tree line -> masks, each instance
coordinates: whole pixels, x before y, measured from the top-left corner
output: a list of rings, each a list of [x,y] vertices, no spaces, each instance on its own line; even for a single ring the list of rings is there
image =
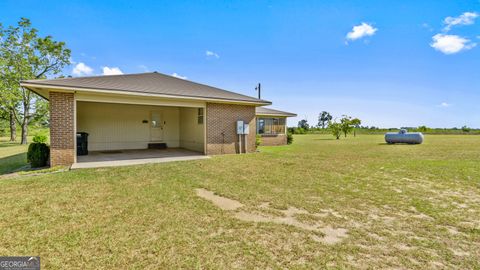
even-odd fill
[[[0,22],[0,119],[8,121],[8,125],[10,132],[10,141],[16,141],[16,135],[17,123],[21,128],[21,144],[27,144],[28,127],[31,122],[36,121],[48,125],[48,103],[39,96],[32,92],[20,86],[20,82],[26,80],[51,78],[60,76],[64,67],[70,64],[71,51],[67,48],[65,43],[60,41],[56,41],[50,36],[40,36],[37,29],[33,28],[29,19],[25,18],[21,18],[16,26],[10,26],[5,29]]]
[[[356,129],[361,128],[361,120],[358,118],[354,118],[350,116],[346,115],[342,115],[340,119],[334,118],[330,113],[326,111],[322,111],[318,117],[318,121],[316,126],[310,126],[307,119],[303,119],[298,122],[297,128],[290,129],[291,133],[301,134],[306,132],[313,128],[325,130],[329,130],[336,139],[340,139],[340,138],[343,133],[344,137],[353,132],[354,138],[356,135]]]

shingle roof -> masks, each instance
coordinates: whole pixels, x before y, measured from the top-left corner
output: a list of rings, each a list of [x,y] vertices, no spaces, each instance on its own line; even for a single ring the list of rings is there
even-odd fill
[[[295,117],[298,115],[293,113],[278,110],[264,107],[256,107],[256,115],[282,116],[289,117]]]
[[[155,72],[149,73],[115,75],[83,77],[37,80],[31,80],[23,81],[21,84],[27,87],[32,86],[41,88],[54,87],[62,87],[78,89],[103,90],[136,93],[142,93],[164,95],[175,97],[187,97],[213,99],[254,103],[263,104],[261,105],[271,104],[271,102],[206,85],[178,78]]]

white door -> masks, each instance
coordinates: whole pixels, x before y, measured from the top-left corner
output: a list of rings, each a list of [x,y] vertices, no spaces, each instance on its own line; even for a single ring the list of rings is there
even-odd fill
[[[162,112],[160,111],[152,111],[150,115],[150,141],[154,142],[158,142],[163,140],[163,135],[164,123],[162,117]]]

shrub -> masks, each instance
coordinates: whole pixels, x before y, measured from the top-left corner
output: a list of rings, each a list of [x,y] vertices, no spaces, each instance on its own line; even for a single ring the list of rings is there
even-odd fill
[[[304,128],[294,127],[290,127],[286,130],[290,133],[295,134],[306,134],[307,132]]]
[[[256,135],[256,139],[255,143],[257,147],[261,144],[262,140],[261,142],[261,135],[256,134],[258,135]]]
[[[292,134],[306,134],[306,130],[303,128],[296,128],[294,133]]]
[[[293,142],[293,137],[292,133],[288,132],[287,135],[287,144],[292,144]]]
[[[28,162],[30,162],[32,168],[43,167],[47,165],[48,157],[49,159],[50,150],[48,145],[44,143],[40,142],[35,142],[30,144],[28,150],[27,154],[27,158]]]
[[[46,143],[47,141],[47,136],[42,134],[38,134],[33,137],[33,142],[38,143]]]

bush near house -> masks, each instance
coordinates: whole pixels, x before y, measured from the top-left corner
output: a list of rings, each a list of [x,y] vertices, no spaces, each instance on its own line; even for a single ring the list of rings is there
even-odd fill
[[[43,134],[37,134],[39,135],[35,135],[32,140],[34,141],[32,142],[39,143],[46,143],[47,141],[47,136]]]
[[[292,144],[293,142],[293,134],[289,132],[287,134],[287,144]]]
[[[256,138],[256,142],[255,140],[256,147],[260,146],[260,145],[262,141],[261,139],[261,135],[258,135],[257,133]]]
[[[32,168],[35,168],[42,167],[46,166],[49,158],[50,150],[49,146],[46,144],[47,138],[45,135],[36,135],[33,139],[33,143],[30,144],[28,150],[27,154],[27,158],[28,162],[30,162]]]

